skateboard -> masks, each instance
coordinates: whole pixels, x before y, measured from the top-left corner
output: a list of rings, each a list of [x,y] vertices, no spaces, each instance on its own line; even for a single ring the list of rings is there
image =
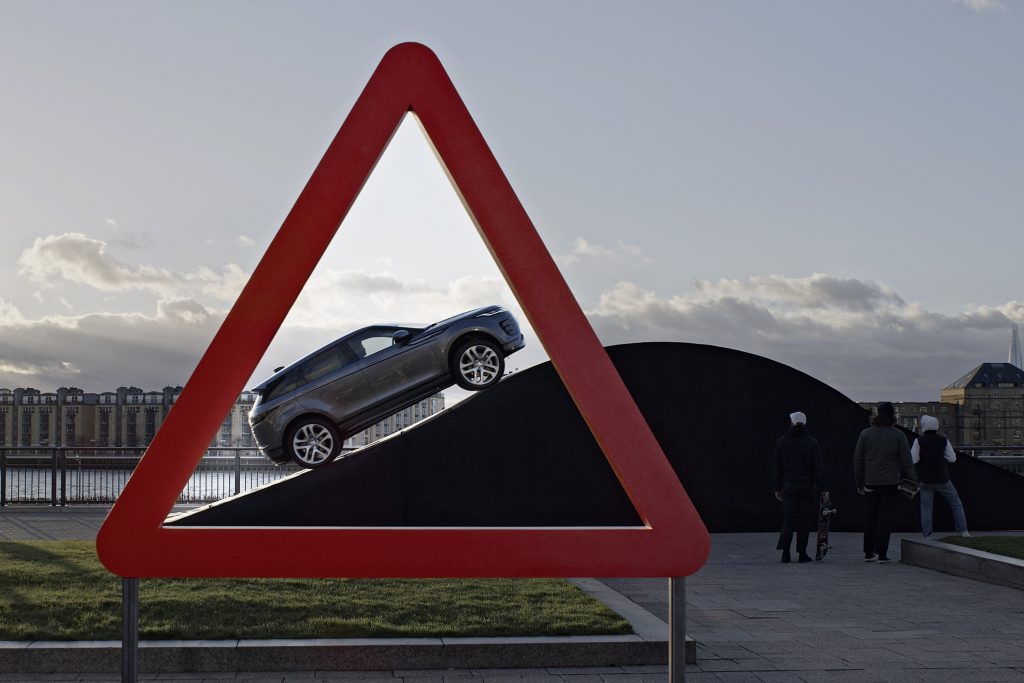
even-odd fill
[[[821,561],[831,547],[828,540],[831,516],[835,514],[837,510],[831,503],[829,492],[823,492],[820,497],[819,506],[815,560]]]

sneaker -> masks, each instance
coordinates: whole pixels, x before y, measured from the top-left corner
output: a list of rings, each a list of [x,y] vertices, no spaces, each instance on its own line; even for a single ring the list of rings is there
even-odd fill
[[[868,562],[874,562],[879,560],[877,559],[879,559],[877,555],[872,553],[865,553],[865,561]]]
[[[798,563],[805,563],[812,562],[812,558],[805,553],[800,553],[798,559]]]
[[[880,564],[887,564],[891,562],[890,558],[886,557],[878,557],[877,562]]]
[[[970,538],[973,536],[967,531],[963,531],[962,533],[961,531],[961,537]]]
[[[782,552],[781,561],[783,563],[789,563],[791,560],[791,558],[789,550],[785,550]]]

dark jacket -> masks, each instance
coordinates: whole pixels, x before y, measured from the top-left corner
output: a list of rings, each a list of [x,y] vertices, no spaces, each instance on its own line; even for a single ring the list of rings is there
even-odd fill
[[[774,455],[774,491],[792,492],[799,489],[812,489],[816,487],[824,491],[828,488],[821,456],[817,440],[808,434],[805,425],[793,425],[777,442]]]
[[[854,473],[857,488],[878,486],[897,485],[902,478],[917,482],[917,477],[912,463],[909,445],[904,434],[895,427],[876,424],[860,432],[855,449],[854,458]]]

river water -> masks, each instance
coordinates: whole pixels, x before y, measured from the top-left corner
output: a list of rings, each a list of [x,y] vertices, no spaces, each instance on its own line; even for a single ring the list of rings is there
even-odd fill
[[[295,473],[297,469],[293,466],[276,466],[268,465],[243,466],[238,473],[237,481],[233,464],[204,469],[202,465],[191,477],[179,497],[179,503],[202,503],[211,502],[273,482]],[[113,503],[124,487],[131,473],[130,469],[109,469],[77,468],[69,464],[64,472],[65,502],[69,504],[82,503]],[[53,503],[53,468],[7,466],[5,473],[3,503]],[[56,502],[60,503],[61,489],[61,474],[58,470],[56,481]]]

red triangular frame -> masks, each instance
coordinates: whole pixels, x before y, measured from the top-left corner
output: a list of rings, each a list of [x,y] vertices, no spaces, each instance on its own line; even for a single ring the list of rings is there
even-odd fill
[[[436,56],[424,45],[405,43],[388,50],[226,318],[98,534],[97,550],[103,565],[118,575],[136,577],[403,577],[684,576],[699,570],[711,548],[707,531],[661,449]],[[554,365],[643,522],[643,527],[499,528],[285,528],[163,527],[164,521],[232,404],[253,372],[403,118],[414,110],[453,184]]]

